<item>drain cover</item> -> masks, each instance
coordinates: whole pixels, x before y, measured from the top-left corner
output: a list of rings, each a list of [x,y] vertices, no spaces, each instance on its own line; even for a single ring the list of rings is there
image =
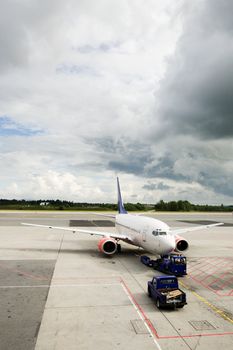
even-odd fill
[[[210,286],[209,284],[210,288],[215,289],[213,290],[219,291],[221,289],[218,285],[214,284],[210,284]]]
[[[217,329],[207,321],[205,320],[202,321],[189,321],[189,322],[195,330],[201,331],[202,330],[210,330]]]
[[[148,334],[149,332],[144,323],[141,319],[134,319],[136,320],[131,320],[131,323],[133,327],[136,334]]]

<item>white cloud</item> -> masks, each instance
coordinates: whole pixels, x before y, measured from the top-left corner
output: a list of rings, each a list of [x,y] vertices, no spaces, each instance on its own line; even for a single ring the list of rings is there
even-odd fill
[[[200,180],[200,174],[207,164],[207,173],[216,171],[219,159],[221,158],[222,170],[218,172],[218,176],[228,180],[232,162],[213,155],[216,149],[225,154],[229,152],[229,143],[217,147],[214,141],[209,147],[204,141],[199,148],[195,138],[179,137],[170,128],[169,133],[164,132],[165,121],[161,121],[158,107],[162,99],[166,106],[170,100],[170,95],[161,98],[161,81],[167,78],[168,57],[177,57],[177,46],[184,33],[190,8],[184,0],[149,1],[103,0],[96,2],[89,0],[69,1],[50,0],[45,3],[38,0],[15,1],[3,1],[0,17],[0,42],[3,53],[0,58],[0,116],[6,116],[26,130],[41,130],[40,134],[32,136],[27,135],[1,136],[0,143],[1,175],[1,197],[54,198],[90,201],[115,201],[115,175],[121,173],[122,183],[127,182],[127,200],[154,202],[164,196],[168,199],[182,197],[181,188],[186,189],[188,198],[199,200],[206,198],[211,202],[216,198],[215,188],[218,178]],[[155,194],[142,189],[148,178],[156,184],[163,180],[164,185],[171,186],[166,192],[158,189]],[[196,14],[201,13],[201,1],[194,8]],[[195,186],[201,186],[200,194],[194,198]],[[231,197],[222,194],[220,199],[229,202]],[[187,155],[192,151],[195,155],[195,162]],[[195,27],[194,16],[192,20],[194,31]]]

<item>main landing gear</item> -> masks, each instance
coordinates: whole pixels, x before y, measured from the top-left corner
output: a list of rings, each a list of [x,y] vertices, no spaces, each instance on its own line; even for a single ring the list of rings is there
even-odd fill
[[[117,243],[117,252],[120,253],[121,253],[121,244]]]

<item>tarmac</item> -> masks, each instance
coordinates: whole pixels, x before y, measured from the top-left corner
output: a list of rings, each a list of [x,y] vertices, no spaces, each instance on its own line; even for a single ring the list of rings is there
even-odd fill
[[[194,349],[204,350],[208,349],[217,350],[221,347],[227,350],[233,348],[233,213],[159,213],[150,215],[162,220],[172,227],[183,227],[210,221],[224,222],[226,226],[187,233],[190,248],[186,254],[188,262],[188,275],[179,279],[181,289],[186,292],[188,304],[182,309],[173,310],[157,309],[154,303],[147,295],[147,281],[160,273],[143,265],[140,261],[140,255],[145,254],[144,250],[122,243],[122,253],[109,257],[102,255],[97,249],[98,237],[64,231],[22,226],[21,222],[66,226],[83,225],[82,227],[95,226],[97,230],[111,232],[115,230],[113,224],[91,214],[76,212],[0,212],[0,350],[63,350],[116,349],[120,350],[157,349],[161,350]]]

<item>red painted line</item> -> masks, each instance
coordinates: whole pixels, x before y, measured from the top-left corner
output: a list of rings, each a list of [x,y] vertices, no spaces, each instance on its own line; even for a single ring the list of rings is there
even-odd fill
[[[198,268],[199,273],[195,274],[196,278],[199,274],[200,275],[207,272],[207,270],[210,274],[210,272],[214,272],[216,270],[212,268],[214,267],[215,269],[216,267],[217,266],[210,264],[212,265],[207,266],[203,266],[203,270],[199,269]]]
[[[220,270],[226,266],[224,265],[227,265],[227,263],[223,265],[222,265],[216,269],[210,272],[213,274],[208,275],[211,277],[216,274],[216,272]],[[202,281],[206,279],[208,277],[205,277],[205,278],[200,281]],[[202,272],[205,273],[205,271]]]
[[[232,266],[233,268],[233,263],[231,258],[224,258],[215,257],[211,258],[207,258],[209,259],[203,258],[198,258],[202,260],[202,262],[200,262],[194,263],[190,262],[190,266],[189,269],[194,270],[194,269],[203,271],[201,270],[204,268],[205,271],[211,269],[213,266],[215,269],[216,265],[216,260],[220,261],[218,263],[218,264],[222,262],[226,262],[228,264],[230,263]]]
[[[196,277],[203,274],[204,273],[206,273],[206,271],[202,270],[197,270],[192,272],[191,272],[194,276],[195,274],[195,278]]]
[[[145,312],[142,307],[136,300],[131,291],[123,279],[121,277],[120,283],[122,283],[130,296],[133,302],[141,314],[142,317],[150,329],[157,339],[176,339],[189,338],[193,338],[202,336],[203,337],[220,336],[233,335],[233,332],[212,333],[207,333],[191,334],[187,335],[167,336],[161,336],[159,335],[151,321],[149,320]]]
[[[204,270],[200,270],[198,271],[194,271],[198,273],[193,273],[192,271],[192,274],[196,277],[201,275],[206,272],[202,271]]]
[[[212,285],[218,281],[222,279],[221,278],[215,279],[216,280],[208,284],[206,283],[201,283],[209,278],[213,276],[209,274],[208,275],[204,277],[206,278],[198,279],[199,274],[205,273],[207,272],[203,271],[202,272],[195,275],[191,274],[189,274],[192,279],[199,283],[206,288],[210,290],[216,294],[220,296],[230,296],[227,294],[220,294],[219,291],[214,290],[216,289],[211,288],[211,284]],[[219,267],[217,270],[211,272],[215,273],[219,270],[223,268],[224,266],[229,265],[229,259],[223,259],[219,258],[220,262],[223,261],[225,262],[223,266],[221,263]],[[230,267],[228,267],[227,271],[223,274],[227,274],[229,271]],[[219,287],[219,289],[222,289],[224,288],[221,288],[222,284]],[[212,263],[211,265],[211,269],[213,267]],[[214,259],[216,260],[215,257]]]
[[[209,286],[213,284],[222,279],[222,277],[226,275],[226,274],[230,272],[228,271],[227,271],[221,275],[222,276],[218,278],[213,281],[209,284]]]
[[[233,277],[231,278],[227,281],[223,281],[225,282],[222,284],[221,283],[221,287],[231,284],[230,285],[232,284]],[[229,273],[229,272],[228,271],[228,273]],[[222,289],[223,289],[223,288],[222,287]]]
[[[193,269],[200,270],[206,266],[207,265],[203,262],[204,263],[198,263],[194,265],[191,265],[190,268]]]
[[[225,289],[224,291],[224,288],[222,293],[221,290],[218,294],[217,292],[218,296],[224,297],[228,297],[231,296],[231,293],[233,290],[230,290],[230,293],[229,290]]]
[[[134,303],[140,312],[144,320],[152,332],[156,337],[157,338],[159,338],[156,330],[151,322],[146,315],[143,309],[139,303],[137,302],[128,286],[126,284],[123,279],[121,279],[121,283],[122,283],[132,299]]]
[[[207,273],[206,275],[204,271],[201,272],[203,273],[196,275],[195,274],[195,278],[197,278],[198,279],[199,278],[200,281],[203,281],[210,277],[214,276],[212,275]],[[205,276],[203,279],[203,274],[205,274]],[[198,276],[198,278],[196,277]]]
[[[190,275],[188,276],[195,281],[200,284],[204,287],[208,289],[216,294],[217,294],[217,291],[209,287],[205,284],[201,282],[201,281]]]
[[[225,273],[221,275],[221,277],[215,279],[215,280],[208,284],[209,283],[201,283],[206,280],[210,277],[212,277],[213,276],[209,276],[204,279],[200,280],[196,279],[198,283],[202,284],[205,287],[211,290],[215,293],[220,296],[229,296],[229,293],[224,293],[226,294],[221,293],[220,295],[219,290],[223,290],[222,291],[225,289],[223,287],[227,285],[231,284],[231,280],[233,279],[232,277],[229,281],[222,281],[222,277],[227,275],[231,271],[226,271]],[[219,289],[217,291],[213,288],[211,287],[216,281]],[[192,276],[190,275],[191,278],[195,279],[196,277],[197,276]]]
[[[191,338],[203,336],[207,337],[210,336],[220,336],[233,335],[233,332],[225,332],[223,333],[207,333],[193,334],[189,335],[173,336],[160,336],[157,338],[162,339],[174,339],[187,338]]]
[[[195,281],[196,282],[200,284],[204,287],[208,289],[213,292],[219,296],[231,296],[231,291],[230,293],[226,293],[224,294],[220,291],[219,290],[223,290],[222,291],[225,289],[221,287],[226,284],[220,284],[218,288],[220,289],[216,290],[210,286],[213,284],[217,281],[219,280],[219,279],[209,284],[206,284],[204,283],[200,280],[190,274],[189,273],[189,277]],[[232,291],[233,293],[233,290]]]
[[[207,263],[213,266],[217,266],[216,265],[217,262],[218,264],[222,262],[225,262],[232,265],[233,267],[233,260],[230,258],[212,257],[214,258],[210,258],[206,260],[206,264]]]
[[[199,264],[198,264],[190,262],[190,264],[187,260],[188,266],[189,264],[190,269],[196,269],[194,268],[198,269],[198,265],[201,265]]]

